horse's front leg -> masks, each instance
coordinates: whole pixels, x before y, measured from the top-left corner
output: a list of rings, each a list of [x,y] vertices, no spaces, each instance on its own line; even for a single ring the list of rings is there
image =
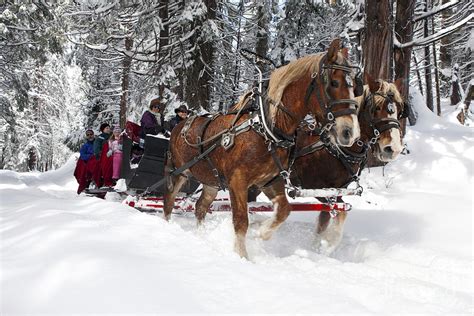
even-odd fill
[[[218,191],[218,189],[217,188],[206,185],[203,184],[203,187],[201,195],[196,203],[195,215],[196,217],[198,226],[201,225],[205,218],[207,212],[211,204],[214,200],[217,195]]]
[[[289,215],[291,211],[291,206],[288,201],[285,192],[284,180],[280,179],[270,186],[262,188],[263,193],[272,201],[274,210],[276,210],[275,216],[265,221],[262,225],[259,231],[259,234],[262,239],[266,240],[270,239],[272,235],[281,225],[286,219]]]
[[[320,238],[317,245],[318,250],[322,253],[328,255],[332,253],[335,250],[342,240],[344,224],[347,216],[347,211],[337,212],[337,215],[333,218],[331,224],[331,217],[329,212],[322,212],[320,213],[317,225],[317,233]],[[341,198],[338,198],[337,202],[343,202]]]
[[[247,205],[248,185],[242,180],[237,176],[235,174],[229,184],[229,193],[231,202],[233,221],[235,236],[234,251],[244,258],[249,259],[248,254],[246,248],[246,236],[249,224],[248,215]]]

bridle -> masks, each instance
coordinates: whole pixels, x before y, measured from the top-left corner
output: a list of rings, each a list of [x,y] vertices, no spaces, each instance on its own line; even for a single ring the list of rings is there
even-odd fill
[[[404,112],[404,106],[400,112],[397,119],[388,117],[386,118],[375,118],[376,105],[375,102],[375,96],[379,96],[385,99],[388,103],[387,108],[387,112],[390,114],[396,113],[395,112],[396,107],[393,92],[388,91],[386,95],[379,92],[371,93],[366,97],[365,101],[368,106],[368,111],[364,111],[365,118],[368,123],[369,121],[369,126],[373,131],[373,136],[370,140],[370,145],[375,145],[379,138],[382,133],[393,128],[398,128],[401,132],[401,127],[399,119],[403,118]]]
[[[312,74],[311,77],[312,79],[310,85],[308,86],[305,98],[305,106],[312,112],[309,106],[309,100],[314,92],[323,112],[322,118],[318,118],[318,122],[322,124],[324,131],[329,131],[335,123],[335,119],[338,117],[352,114],[357,115],[357,111],[358,103],[353,99],[334,99],[329,95],[328,90],[330,83],[331,71],[340,70],[345,73],[346,84],[350,87],[354,86],[351,75],[353,69],[357,69],[360,74],[360,67],[350,65],[344,57],[343,64],[332,63],[332,64],[327,63],[327,54],[321,60],[319,66],[319,71]],[[350,104],[347,108],[336,110],[332,108],[339,104]],[[320,91],[317,87],[318,83],[322,83],[324,88],[324,93],[322,96]]]

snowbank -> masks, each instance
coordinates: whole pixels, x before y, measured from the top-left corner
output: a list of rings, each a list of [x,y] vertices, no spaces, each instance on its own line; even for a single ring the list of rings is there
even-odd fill
[[[409,129],[405,139],[411,152],[384,168],[373,168],[363,173],[362,184],[366,188],[362,197],[346,198],[354,207],[348,217],[342,245],[329,257],[318,254],[313,247],[315,214],[294,213],[269,242],[256,239],[256,228],[266,215],[253,215],[248,240],[248,248],[252,261],[244,261],[232,252],[233,236],[230,214],[211,214],[204,228],[197,230],[193,216],[174,216],[169,224],[160,217],[145,214],[118,203],[75,194],[76,184],[72,174],[75,162],[73,156],[62,169],[42,174],[34,174],[0,171],[1,293],[1,313],[7,315],[17,314],[154,313],[279,313],[284,314],[311,313],[417,313],[436,314],[473,313],[472,226],[472,189],[474,137],[470,129],[446,121],[419,107],[418,125]]]

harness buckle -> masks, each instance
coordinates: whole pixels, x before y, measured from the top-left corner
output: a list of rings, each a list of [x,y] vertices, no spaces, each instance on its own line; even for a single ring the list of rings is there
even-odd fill
[[[290,175],[290,171],[286,170],[282,170],[281,172],[280,170],[280,174],[285,180],[289,179]]]
[[[323,127],[320,134],[321,135],[326,132],[328,133],[331,129],[333,127],[334,123],[330,122],[331,123],[328,123],[324,126]]]
[[[332,207],[334,206],[332,204],[331,207],[332,208],[329,212],[329,213],[331,217],[331,218],[335,218],[338,215],[339,211]]]
[[[380,136],[380,132],[376,129],[374,129],[374,137],[369,141],[371,145],[375,145],[375,144],[379,138]]]
[[[327,116],[328,121],[332,122],[332,120],[333,122],[335,118],[333,113],[331,112],[329,112],[328,111]]]
[[[234,144],[234,140],[235,134],[230,132],[223,135],[221,141],[221,145],[226,151],[231,148]]]

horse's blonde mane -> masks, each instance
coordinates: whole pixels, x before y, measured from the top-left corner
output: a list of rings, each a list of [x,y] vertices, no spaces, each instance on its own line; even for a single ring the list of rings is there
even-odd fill
[[[387,95],[390,92],[392,92],[394,96],[394,101],[398,103],[403,103],[403,99],[400,93],[394,83],[390,83],[386,81],[380,79],[376,81],[380,84],[380,85],[379,89],[375,92],[383,95]],[[370,90],[368,85],[364,85],[363,93],[360,97],[356,97],[356,101],[360,104],[359,108],[360,110],[361,106],[366,98],[370,95]],[[384,104],[385,100],[384,98],[378,97],[379,98],[374,98],[375,105],[381,106]]]
[[[320,54],[309,55],[293,61],[286,65],[277,69],[272,73],[270,77],[270,81],[268,89],[268,98],[272,100],[275,104],[276,103],[280,102],[284,91],[287,86],[293,82],[304,76],[309,70],[311,73],[319,71],[319,63],[324,53],[318,53]]]

